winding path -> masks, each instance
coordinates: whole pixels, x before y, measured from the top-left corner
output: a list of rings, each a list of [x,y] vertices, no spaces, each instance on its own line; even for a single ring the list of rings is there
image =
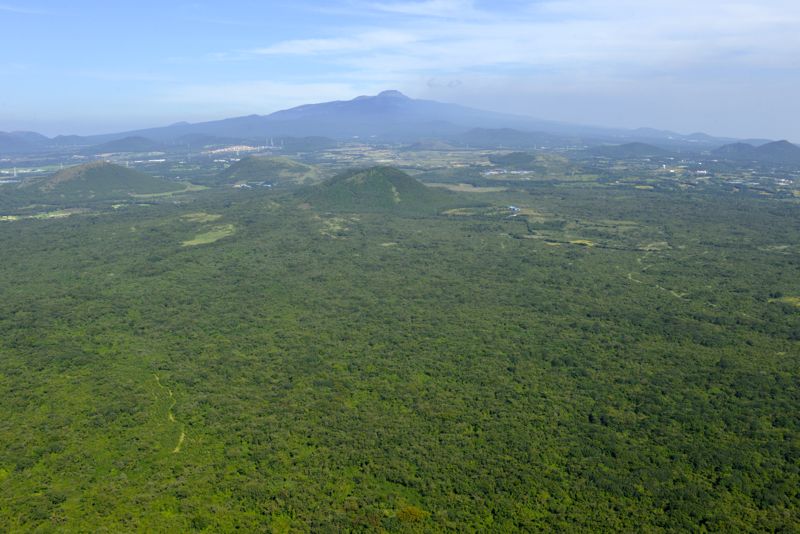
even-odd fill
[[[167,388],[162,384],[158,375],[154,373],[155,381],[161,389],[166,389],[171,402],[167,412],[167,418],[170,423],[177,423],[172,410],[176,404],[172,390]],[[186,437],[184,424],[181,424],[181,432],[177,443],[175,447],[172,451],[172,453],[179,453]]]

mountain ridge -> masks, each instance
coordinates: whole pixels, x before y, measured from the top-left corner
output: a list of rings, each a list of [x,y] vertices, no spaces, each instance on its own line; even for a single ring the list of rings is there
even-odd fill
[[[414,142],[435,137],[450,142],[459,142],[473,130],[514,130],[520,132],[513,144],[522,145],[527,136],[533,144],[619,144],[629,142],[643,142],[666,148],[677,146],[708,150],[739,141],[735,138],[715,137],[697,132],[688,135],[652,128],[625,129],[567,123],[477,109],[450,103],[411,98],[397,90],[387,90],[374,95],[362,95],[352,99],[306,104],[262,115],[254,114],[194,123],[178,122],[165,126],[89,136],[60,136],[50,139],[33,132],[0,132],[0,151],[11,152],[40,150],[49,146],[88,146],[106,143],[129,137],[142,137],[158,143],[180,144],[181,140],[197,136],[225,139],[258,139],[272,137],[327,137],[338,140],[373,139],[394,142]]]

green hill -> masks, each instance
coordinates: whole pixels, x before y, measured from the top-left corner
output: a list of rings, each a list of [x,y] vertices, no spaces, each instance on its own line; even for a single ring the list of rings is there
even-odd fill
[[[390,211],[419,213],[432,212],[453,201],[454,197],[451,193],[428,187],[404,172],[391,167],[373,167],[368,169],[359,169],[347,171],[338,175],[333,178],[302,193],[304,200],[316,208],[329,211],[372,212]]]
[[[176,191],[183,189],[182,185],[149,175],[141,172],[104,161],[98,161],[82,165],[71,167],[58,172],[37,185],[42,192],[74,197],[99,199],[108,198],[113,198],[135,194],[155,194]]]
[[[715,156],[723,159],[738,160],[754,160],[758,159],[756,148],[750,144],[744,143],[733,143],[722,146],[710,152]]]
[[[785,140],[767,143],[757,147],[746,143],[736,143],[723,146],[713,151],[712,154],[717,157],[724,159],[739,161],[756,161],[764,163],[777,164],[786,164],[793,165],[800,164],[800,147]]]
[[[776,163],[791,164],[800,164],[800,147],[784,140],[761,145],[756,150],[760,158],[764,161]]]
[[[293,184],[308,184],[320,180],[320,173],[315,167],[301,163],[285,157],[247,157],[235,163],[217,175],[212,181],[217,184],[234,184],[252,182],[266,182],[274,185]]]

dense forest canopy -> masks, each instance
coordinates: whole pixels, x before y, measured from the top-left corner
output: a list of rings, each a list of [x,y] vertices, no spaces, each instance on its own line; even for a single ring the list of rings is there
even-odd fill
[[[0,222],[0,247],[7,252],[0,266],[0,394],[6,415],[0,422],[0,518],[9,530],[25,530],[330,531],[724,530],[796,530],[800,481],[798,250],[800,227],[796,203],[740,195],[533,183],[527,189],[479,195],[449,194],[441,210],[396,211],[390,196],[384,210],[359,210],[352,204],[320,209],[296,192],[212,190],[175,202],[93,209],[63,218],[22,218]],[[356,186],[379,192],[394,179],[417,195],[429,190],[402,173],[344,174],[314,191],[336,188],[335,203]]]

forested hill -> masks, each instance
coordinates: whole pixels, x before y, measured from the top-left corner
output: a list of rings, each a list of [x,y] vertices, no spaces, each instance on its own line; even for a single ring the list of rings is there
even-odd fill
[[[78,198],[116,198],[120,196],[135,194],[144,195],[161,193],[183,189],[185,186],[129,168],[103,161],[98,161],[90,163],[66,168],[41,181],[34,181],[30,185],[45,193]]]
[[[358,212],[365,211],[380,211],[432,213],[449,202],[455,202],[454,195],[442,190],[430,188],[397,168],[379,166],[367,169],[346,171],[319,185],[300,193],[301,198],[316,208],[321,210]]]

